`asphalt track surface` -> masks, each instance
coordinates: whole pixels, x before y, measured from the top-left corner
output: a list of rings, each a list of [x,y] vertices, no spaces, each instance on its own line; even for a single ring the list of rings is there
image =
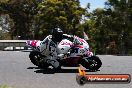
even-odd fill
[[[40,69],[33,65],[28,58],[29,52],[4,51],[0,51],[0,85],[5,85],[5,84],[13,88],[132,88],[132,82],[131,82],[128,84],[86,84],[82,86],[78,85],[76,81],[76,75],[78,72],[77,67],[63,67],[61,71],[57,72],[51,71],[53,70],[48,70]],[[87,74],[128,74],[132,75],[132,56],[119,56],[103,55],[99,55],[99,56],[101,59],[103,64],[99,71],[95,72],[91,72],[87,71]]]

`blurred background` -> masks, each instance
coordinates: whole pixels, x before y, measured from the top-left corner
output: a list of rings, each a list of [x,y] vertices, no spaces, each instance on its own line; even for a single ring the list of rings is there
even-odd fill
[[[1,40],[23,40],[22,42],[26,42],[24,40],[43,40],[46,36],[50,34],[52,29],[56,27],[60,27],[66,34],[76,35],[82,38],[84,38],[84,31],[87,37],[88,35],[87,41],[90,45],[92,51],[96,52],[96,54],[104,54],[125,55],[132,55],[132,0],[0,0],[0,42],[4,42]],[[4,46],[0,43],[0,47]],[[18,46],[22,44],[17,44]],[[21,41],[16,41],[19,42]],[[24,49],[26,48],[21,48]]]

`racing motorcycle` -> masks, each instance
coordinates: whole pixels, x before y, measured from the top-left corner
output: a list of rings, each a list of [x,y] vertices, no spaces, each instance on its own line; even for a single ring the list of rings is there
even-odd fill
[[[74,38],[73,42],[67,39],[62,39],[62,41],[58,44],[54,43],[51,38],[52,38],[52,35],[48,35],[43,41],[32,40],[28,40],[26,43],[28,46],[32,48],[32,50],[29,55],[29,57],[32,63],[37,66],[44,69],[50,67],[48,66],[52,66],[54,68],[61,68],[61,66],[74,67],[79,65],[80,64],[87,69],[92,70],[97,70],[101,67],[102,63],[99,57],[93,54],[89,49],[89,45],[84,39],[77,37],[79,36],[74,36]],[[56,57],[56,59],[51,59],[52,57]],[[54,52],[58,52],[57,53],[55,56]]]

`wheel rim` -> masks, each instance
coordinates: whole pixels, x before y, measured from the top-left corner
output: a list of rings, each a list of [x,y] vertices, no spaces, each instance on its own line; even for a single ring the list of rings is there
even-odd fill
[[[98,64],[98,62],[94,60],[90,60],[90,68],[93,68],[97,66]]]
[[[43,61],[40,56],[40,55],[36,55],[35,54],[34,59],[37,65],[41,65],[39,64]]]
[[[34,59],[37,65],[39,65],[39,59],[37,55],[33,57],[35,58]]]
[[[85,66],[83,66],[87,68],[88,69],[92,69],[90,70],[94,69],[92,70],[96,69],[97,66],[98,68],[98,61],[96,61],[92,59],[85,59],[85,63],[84,61]]]

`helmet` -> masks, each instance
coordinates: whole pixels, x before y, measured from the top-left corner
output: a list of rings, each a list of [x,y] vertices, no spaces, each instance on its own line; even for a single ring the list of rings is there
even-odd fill
[[[62,39],[63,35],[63,31],[59,28],[56,28],[52,30],[52,39],[57,42],[60,42]]]

